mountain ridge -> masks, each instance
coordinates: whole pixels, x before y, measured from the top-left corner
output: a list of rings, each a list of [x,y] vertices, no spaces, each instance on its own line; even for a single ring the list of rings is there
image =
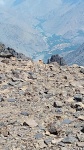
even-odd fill
[[[79,66],[84,66],[84,42],[78,49],[67,54],[64,58],[69,65],[71,65],[75,63],[76,64],[81,65]]]

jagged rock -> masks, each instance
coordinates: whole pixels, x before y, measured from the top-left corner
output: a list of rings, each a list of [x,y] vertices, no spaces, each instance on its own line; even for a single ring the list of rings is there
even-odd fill
[[[8,47],[7,49],[4,44],[0,44],[0,57],[5,58],[15,57],[19,59],[28,60],[33,60],[31,59],[30,58],[25,56],[24,54],[16,52],[14,49]],[[6,63],[6,60],[5,61]]]
[[[67,65],[66,64],[64,60],[62,56],[61,58],[58,54],[56,55],[52,55],[50,59],[48,59],[47,63],[49,64],[53,62],[56,62],[61,66]]]

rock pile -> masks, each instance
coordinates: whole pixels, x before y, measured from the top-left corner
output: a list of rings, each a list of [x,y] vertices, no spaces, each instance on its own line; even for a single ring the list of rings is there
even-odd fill
[[[81,72],[81,67],[74,65],[70,67],[66,66],[60,66],[56,63],[50,64],[44,64],[40,61],[35,63],[30,60],[26,60],[18,59],[14,57],[6,58],[1,57],[0,60],[0,150],[58,150],[84,150],[84,75],[83,70],[84,70],[83,66]]]

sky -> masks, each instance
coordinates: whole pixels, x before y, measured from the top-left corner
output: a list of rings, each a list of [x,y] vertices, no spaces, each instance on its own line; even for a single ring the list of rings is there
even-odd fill
[[[5,1],[4,0],[0,0],[0,5],[4,5]]]

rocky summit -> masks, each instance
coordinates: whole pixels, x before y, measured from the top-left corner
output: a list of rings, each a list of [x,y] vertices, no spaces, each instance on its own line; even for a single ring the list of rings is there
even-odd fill
[[[68,150],[84,150],[84,67],[76,65],[70,66],[64,65],[66,66],[61,66],[55,62],[48,64],[44,64],[41,60],[37,62],[33,62],[32,60],[28,59],[23,59],[10,56],[12,57],[0,57],[0,150]]]

